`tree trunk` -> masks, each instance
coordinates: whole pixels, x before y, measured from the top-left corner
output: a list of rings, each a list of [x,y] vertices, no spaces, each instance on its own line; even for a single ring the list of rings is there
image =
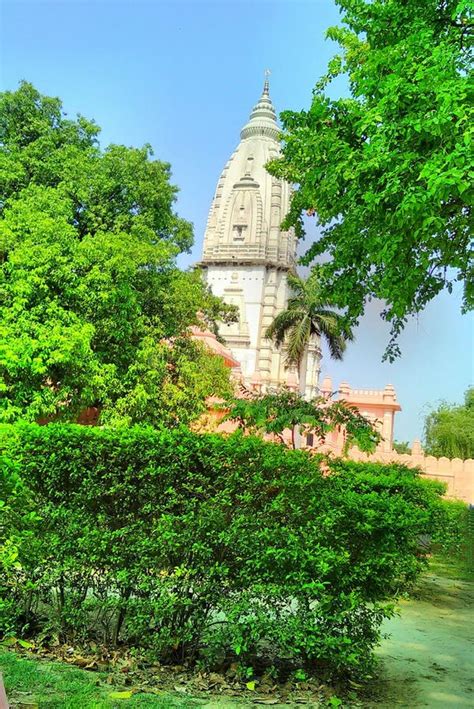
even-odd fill
[[[131,595],[131,588],[126,588],[122,594],[122,603],[119,609],[115,624],[113,628],[112,639],[112,643],[115,648],[118,643],[121,629],[126,615],[127,610],[125,604],[129,599]]]
[[[308,362],[308,349],[309,343],[308,343],[298,369],[299,385],[299,390],[302,397],[305,397],[306,389],[307,370]]]

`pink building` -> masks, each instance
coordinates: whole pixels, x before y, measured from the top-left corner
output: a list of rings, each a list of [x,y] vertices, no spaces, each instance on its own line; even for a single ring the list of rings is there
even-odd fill
[[[384,452],[391,452],[393,448],[393,437],[395,413],[402,410],[397,400],[395,389],[390,383],[382,390],[352,389],[347,382],[342,382],[337,390],[338,398],[357,408],[363,416],[373,423],[381,435],[382,440],[377,449]],[[329,435],[326,444],[334,453],[342,453],[344,442],[344,431],[335,431]],[[322,395],[329,398],[334,392],[331,379],[326,376],[320,389]]]

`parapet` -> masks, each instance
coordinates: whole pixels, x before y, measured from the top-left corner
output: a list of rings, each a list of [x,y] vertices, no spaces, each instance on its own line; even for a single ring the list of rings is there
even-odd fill
[[[342,382],[338,388],[339,398],[360,408],[366,406],[388,409],[392,411],[401,411],[401,407],[397,400],[396,392],[392,384],[387,384],[383,390],[363,389],[357,389],[351,388],[347,382]]]

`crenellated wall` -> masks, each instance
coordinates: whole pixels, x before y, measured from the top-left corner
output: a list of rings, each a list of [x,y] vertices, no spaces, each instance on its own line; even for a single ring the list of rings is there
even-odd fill
[[[425,455],[422,450],[419,441],[414,441],[411,454],[399,454],[394,451],[388,452],[379,451],[368,455],[355,448],[350,450],[349,457],[353,460],[389,463],[393,462],[403,464],[409,467],[417,467],[421,469],[425,477],[438,480],[448,485],[446,495],[451,498],[461,500],[474,506],[474,459],[462,460],[458,458],[451,459],[444,457],[437,458],[433,456]]]
[[[399,454],[392,449],[393,439],[394,417],[401,408],[397,401],[396,393],[392,385],[388,385],[382,390],[353,389],[344,381],[338,389],[339,398],[358,408],[361,413],[374,423],[382,436],[382,440],[374,454],[368,455],[353,447],[348,454],[352,460],[389,463],[394,462],[420,468],[425,476],[446,483],[448,497],[461,500],[474,506],[474,459],[462,460],[458,458],[451,459],[444,457],[437,458],[425,454],[418,439],[414,442],[410,454]],[[343,454],[345,438],[343,429],[328,434],[324,445],[318,449],[337,456]],[[331,378],[325,378],[321,388],[322,395],[328,397],[334,393]]]
[[[436,457],[424,454],[420,441],[414,440],[410,454],[400,454],[392,449],[393,421],[395,412],[400,410],[395,391],[391,385],[387,385],[384,390],[351,389],[348,384],[342,383],[338,389],[340,398],[357,407],[362,413],[375,422],[384,439],[373,454],[367,454],[356,448],[351,448],[347,454],[350,459],[361,462],[400,463],[412,468],[419,468],[425,477],[443,482],[447,486],[446,497],[460,500],[474,506],[474,459],[463,460],[458,458]],[[343,456],[345,438],[343,429],[327,433],[324,445],[319,445],[310,434],[305,436],[302,444],[305,449],[337,456]],[[236,422],[230,421],[223,422],[224,410],[215,406],[215,400],[210,398],[208,414],[200,419],[196,429],[203,431],[219,431],[223,433],[232,433],[237,426]],[[229,351],[216,340],[215,335],[209,332],[202,332],[195,328],[192,335],[201,340],[224,357],[224,361],[231,367],[236,381],[241,381],[240,369]],[[331,380],[326,377],[320,390],[322,395],[328,398],[333,394]],[[258,388],[259,383],[254,381],[254,388]],[[292,438],[287,431],[288,442]]]

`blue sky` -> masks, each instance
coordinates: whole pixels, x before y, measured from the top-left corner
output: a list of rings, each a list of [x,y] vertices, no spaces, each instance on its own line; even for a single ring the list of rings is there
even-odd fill
[[[278,111],[288,108],[298,110],[309,106],[312,89],[336,47],[324,38],[325,28],[338,22],[339,14],[332,0],[223,0],[212,2],[193,0],[117,2],[113,0],[76,1],[3,0],[0,6],[0,88],[13,90],[22,78],[33,82],[42,93],[61,97],[66,111],[72,116],[79,112],[101,124],[103,145],[112,142],[135,146],[150,142],[158,158],[171,162],[174,182],[181,188],[177,208],[180,214],[194,223],[196,244],[192,254],[182,259],[183,266],[199,260],[207,214],[220,171],[237,143],[240,129],[261,92],[264,68],[271,68],[271,96]],[[406,330],[401,339],[403,357],[394,364],[380,363],[387,338],[387,328],[378,316],[376,303],[371,305],[342,364],[323,358],[323,375],[330,374],[336,384],[345,379],[356,388],[382,388],[387,382],[394,385],[404,412],[398,415],[395,436],[400,440],[410,440],[422,434],[423,418],[428,406],[441,399],[458,402],[473,379],[473,318],[460,315],[460,288],[453,296],[441,295]],[[342,81],[333,91],[345,91]]]

